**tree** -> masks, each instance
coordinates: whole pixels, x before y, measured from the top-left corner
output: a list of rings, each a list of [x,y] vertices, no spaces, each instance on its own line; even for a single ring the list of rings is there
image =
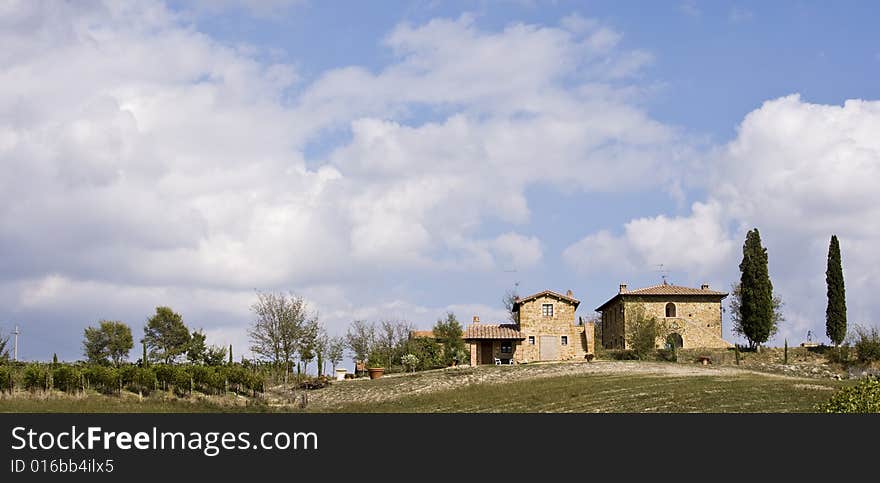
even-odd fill
[[[301,336],[298,345],[299,358],[303,365],[303,372],[308,373],[307,369],[310,362],[316,358],[317,354],[318,336],[319,338],[321,329],[316,317],[304,323]]]
[[[375,330],[375,325],[362,320],[357,320],[352,322],[345,336],[346,345],[352,353],[356,361],[365,363],[373,349],[376,337]]]
[[[667,334],[665,323],[652,316],[647,316],[645,308],[641,304],[637,304],[627,308],[625,333],[627,345],[637,356],[640,360],[644,360],[656,349],[658,339],[663,340],[666,338]]]
[[[324,375],[325,366],[326,360],[329,350],[330,339],[325,330],[321,328],[315,342],[315,353],[317,361],[317,375],[320,376]]]
[[[8,361],[9,357],[8,345],[9,341],[9,335],[4,336],[0,332],[0,361]]]
[[[291,369],[291,364],[300,348],[304,328],[311,319],[306,302],[303,298],[292,293],[263,293],[257,292],[257,301],[252,305],[251,309],[256,318],[248,332],[251,344],[251,351],[262,359],[272,362],[276,367],[284,367],[285,384]]]
[[[206,342],[206,335],[200,330],[192,332],[190,339],[189,347],[187,348],[186,355],[188,361],[193,364],[197,364],[204,363],[207,349]]]
[[[227,356],[227,349],[223,346],[210,345],[205,351],[202,362],[206,365],[211,366],[219,366],[223,364]]]
[[[112,361],[114,365],[119,366],[122,361],[127,358],[130,351],[133,347],[133,339],[130,327],[119,321],[113,321],[101,320],[98,327],[87,327],[84,331],[84,339],[83,343],[84,353],[89,362],[99,364],[106,364]]]
[[[740,284],[731,284],[731,292],[729,304],[732,324],[732,331],[740,335],[745,336],[742,330],[740,310],[741,304],[741,295]],[[782,310],[784,303],[778,295],[773,295],[772,301],[773,313],[773,322],[770,333],[768,338],[775,336],[778,330],[778,324],[785,320]]]
[[[518,323],[517,317],[514,308],[516,302],[519,298],[517,283],[512,289],[508,289],[505,293],[502,300],[504,306],[510,322],[514,324]]]
[[[443,361],[446,365],[461,362],[466,352],[463,336],[463,330],[461,325],[457,320],[453,312],[448,312],[446,320],[438,319],[433,328],[433,333],[438,343],[442,344],[443,348]]]
[[[768,339],[775,332],[777,320],[774,312],[772,284],[769,277],[767,250],[761,244],[760,234],[756,228],[747,233],[746,239],[743,247],[743,258],[739,268],[741,272],[738,322],[733,329],[741,334],[748,340],[750,347],[757,348]]]
[[[327,358],[331,364],[334,375],[338,365],[342,360],[344,356],[345,346],[345,339],[340,336],[334,336],[329,341],[328,345]]]
[[[156,314],[149,319],[144,329],[144,339],[149,351],[149,357],[155,360],[162,360],[168,365],[188,350],[190,342],[190,333],[183,321],[181,315],[174,312],[171,308],[164,306],[156,307]]]
[[[839,346],[846,336],[847,328],[847,320],[844,281],[839,243],[837,236],[833,234],[830,241],[827,259],[826,279],[827,291],[826,324],[826,334],[835,346]]]

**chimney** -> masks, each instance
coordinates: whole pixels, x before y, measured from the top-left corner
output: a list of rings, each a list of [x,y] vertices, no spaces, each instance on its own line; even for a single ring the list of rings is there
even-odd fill
[[[568,297],[573,298],[573,294],[572,290],[567,290],[566,295]]]
[[[627,291],[627,284],[620,284],[619,287],[619,293],[626,293]]]
[[[709,284],[705,284],[705,283],[701,285],[701,290],[709,290]]]
[[[478,324],[480,323],[480,319],[479,316],[475,315],[473,317],[473,324],[477,325]]]

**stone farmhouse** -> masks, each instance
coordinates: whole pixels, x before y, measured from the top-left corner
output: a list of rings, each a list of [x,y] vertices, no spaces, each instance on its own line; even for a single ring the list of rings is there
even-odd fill
[[[644,307],[645,315],[649,317],[653,316],[666,322],[669,333],[665,340],[658,340],[658,346],[669,347],[674,344],[677,348],[722,348],[733,347],[730,343],[722,339],[722,310],[721,301],[730,294],[711,290],[705,283],[699,289],[663,283],[664,284],[628,291],[626,284],[621,284],[616,295],[595,310],[601,314],[600,326],[602,347],[606,349],[622,349],[629,348],[626,339],[626,328],[628,319],[637,306]]]
[[[575,324],[575,313],[580,301],[574,298],[570,290],[564,295],[546,289],[539,293],[516,299],[512,308],[515,323],[505,324],[481,324],[479,317],[475,316],[472,324],[467,327],[463,336],[470,349],[470,365],[485,364],[508,364],[539,361],[551,361],[583,359],[593,351],[594,326],[592,322],[585,322],[579,325]]]

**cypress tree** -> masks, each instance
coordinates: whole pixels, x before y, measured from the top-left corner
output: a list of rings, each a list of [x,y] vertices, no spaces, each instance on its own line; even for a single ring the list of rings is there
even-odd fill
[[[228,362],[230,365],[233,364],[233,347],[231,343],[229,346],[229,355]]]
[[[845,339],[847,323],[844,282],[839,243],[837,236],[832,234],[828,251],[826,277],[827,293],[826,324],[826,333],[830,340],[838,347]]]
[[[769,277],[767,250],[762,246],[759,232],[756,228],[748,232],[743,248],[743,259],[740,265],[741,274],[740,291],[740,322],[743,335],[748,339],[751,348],[756,348],[766,341],[773,332],[775,323],[772,290],[772,284]]]
[[[147,367],[149,366],[148,355],[147,351],[146,342],[142,341],[142,349],[143,353],[142,358],[142,365],[143,367]]]

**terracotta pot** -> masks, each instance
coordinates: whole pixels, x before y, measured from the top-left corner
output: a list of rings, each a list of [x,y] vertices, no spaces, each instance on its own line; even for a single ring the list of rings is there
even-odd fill
[[[385,369],[380,367],[378,368],[372,367],[374,368],[368,368],[368,371],[370,379],[377,379],[383,376],[384,370]]]

